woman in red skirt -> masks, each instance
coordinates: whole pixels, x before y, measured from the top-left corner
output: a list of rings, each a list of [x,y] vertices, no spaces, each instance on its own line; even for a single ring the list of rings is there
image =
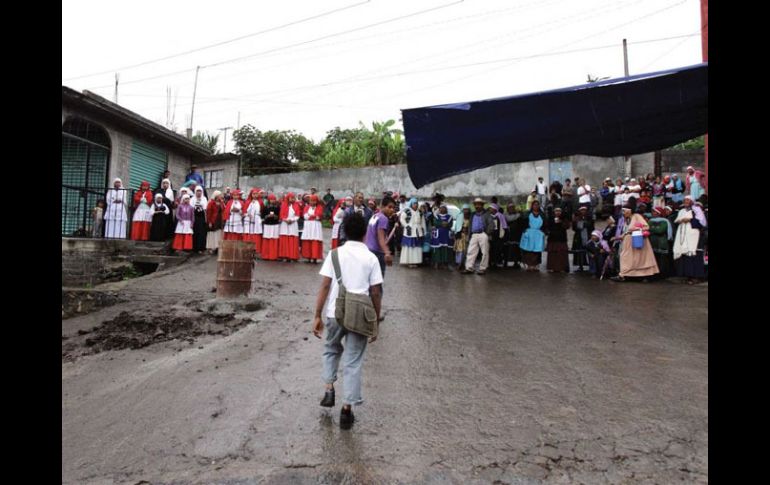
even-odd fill
[[[260,197],[261,190],[257,188],[253,188],[250,192],[248,198],[245,202],[244,217],[243,222],[244,226],[243,233],[243,240],[254,244],[257,255],[261,252],[261,247],[263,231],[261,214],[262,208]]]
[[[279,245],[279,253],[278,257],[286,261],[297,261],[299,258],[299,235],[297,222],[302,213],[298,202],[296,201],[294,192],[287,193],[281,208],[280,214]]]
[[[150,239],[150,231],[152,220],[152,215],[151,206],[153,203],[153,198],[150,189],[150,184],[146,181],[142,181],[140,188],[134,195],[133,201],[134,209],[134,213],[132,221],[131,234],[131,240],[146,241]]]
[[[340,227],[345,214],[345,208],[349,206],[348,201],[351,206],[353,197],[349,196],[344,199],[338,201],[332,212],[332,217],[333,225],[332,230],[331,249],[335,249],[338,248]]]
[[[237,189],[231,192],[232,197],[227,204],[223,215],[224,225],[224,240],[243,240],[243,216],[245,209],[245,202],[241,198],[241,191]]]
[[[312,263],[316,263],[323,258],[323,231],[321,221],[323,217],[323,206],[319,204],[317,195],[313,194],[309,198],[309,204],[304,208],[303,213],[304,222],[301,247],[302,257],[308,260]]]
[[[272,193],[268,195],[267,203],[262,209],[262,226],[263,232],[261,248],[261,256],[262,260],[277,260],[279,253],[280,223],[280,207],[277,203],[277,197]]]
[[[177,210],[177,223],[174,240],[172,244],[172,249],[179,251],[191,251],[193,247],[193,232],[194,210],[190,202],[190,196],[186,194],[182,197],[180,205]]]

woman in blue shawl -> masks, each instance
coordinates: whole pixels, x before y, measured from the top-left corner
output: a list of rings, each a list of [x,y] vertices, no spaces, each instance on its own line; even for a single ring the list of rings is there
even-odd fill
[[[524,216],[523,225],[524,229],[520,243],[520,248],[522,252],[522,258],[527,271],[539,271],[539,266],[542,261],[542,253],[545,247],[544,220],[544,216],[542,212],[538,201],[534,201],[530,211]]]

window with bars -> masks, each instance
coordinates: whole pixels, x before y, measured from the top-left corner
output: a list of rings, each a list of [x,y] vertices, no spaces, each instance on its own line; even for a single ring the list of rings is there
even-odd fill
[[[214,188],[223,186],[223,174],[224,170],[214,170],[212,171],[204,171],[204,175],[205,185],[206,188]]]

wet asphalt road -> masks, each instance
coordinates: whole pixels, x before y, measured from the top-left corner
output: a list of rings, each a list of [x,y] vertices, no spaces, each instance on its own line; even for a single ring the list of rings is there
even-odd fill
[[[708,470],[708,288],[665,283],[602,283],[580,274],[563,275],[509,270],[464,276],[445,270],[389,267],[385,277],[385,318],[378,341],[369,346],[364,369],[364,405],[356,409],[356,422],[351,432],[338,429],[339,405],[331,411],[317,406],[324,389],[320,379],[322,343],[309,333],[321,265],[258,262],[255,295],[269,304],[254,317],[259,321],[227,337],[207,337],[190,346],[185,342],[158,344],[139,350],[110,351],[62,363],[62,482],[70,484],[135,483],[215,483],[220,484],[287,483],[706,483]],[[62,322],[62,335],[71,335],[124,311],[155,312],[164,307],[213,297],[217,261],[205,256],[176,269],[131,281],[121,292],[136,300]]]

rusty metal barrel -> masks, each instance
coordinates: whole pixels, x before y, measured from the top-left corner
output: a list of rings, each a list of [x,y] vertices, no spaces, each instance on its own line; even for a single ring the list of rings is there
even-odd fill
[[[221,240],[219,245],[218,256],[217,283],[217,298],[225,298],[249,294],[251,287],[255,253],[255,247],[253,243],[231,240]]]

